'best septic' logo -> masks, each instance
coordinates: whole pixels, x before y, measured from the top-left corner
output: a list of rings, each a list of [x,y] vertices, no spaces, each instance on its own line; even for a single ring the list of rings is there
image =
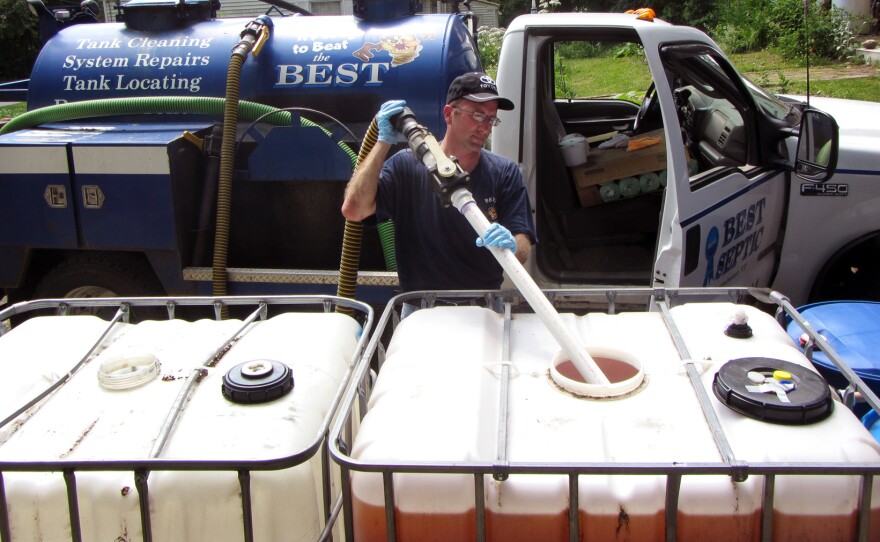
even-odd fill
[[[708,286],[713,281],[717,283],[723,278],[732,279],[736,274],[731,272],[743,265],[750,256],[756,256],[760,248],[764,230],[763,223],[763,212],[766,206],[766,198],[763,198],[743,209],[723,222],[723,240],[717,227],[713,226],[707,236],[704,253],[707,266],[702,286]],[[716,261],[715,255],[720,247],[722,251]]]

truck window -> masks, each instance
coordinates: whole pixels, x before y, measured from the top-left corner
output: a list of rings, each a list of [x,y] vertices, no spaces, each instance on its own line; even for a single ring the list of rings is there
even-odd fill
[[[639,44],[630,42],[568,41],[560,41],[554,45],[554,61],[555,99],[560,100],[576,99],[623,99],[639,104],[652,81],[643,49]]]
[[[660,52],[672,88],[680,130],[689,156],[689,172],[691,176],[691,190],[697,190],[709,184],[729,168],[739,168],[744,172],[749,171],[759,161],[754,143],[758,139],[752,135],[756,129],[749,93],[736,78],[731,76],[732,69],[725,60],[704,46],[683,45],[666,47]]]
[[[552,63],[548,62],[547,74],[552,76],[552,86],[548,95],[562,120],[566,133],[578,133],[587,137],[597,137],[631,129],[635,114],[652,87],[652,79],[642,47],[637,42],[614,40],[601,41],[593,40],[555,41],[552,46]],[[652,124],[655,129],[660,121],[658,110]],[[560,126],[559,133],[564,135]]]
[[[665,147],[658,144],[655,160],[662,158],[663,164],[644,166],[644,171],[621,173],[618,177],[606,178],[612,170],[597,175],[594,170],[600,165],[600,156],[619,163],[632,161],[624,149],[599,150],[599,146],[616,134],[647,136],[664,126],[659,106],[641,108],[645,97],[653,92],[654,85],[644,52],[633,31],[607,30],[598,40],[594,30],[589,39],[580,39],[572,32],[571,39],[546,39],[536,54],[535,163],[539,247],[535,262],[544,275],[563,284],[580,283],[608,283],[646,286],[650,284],[663,194],[658,176],[650,178],[644,190],[634,191],[641,173],[660,173],[665,167]],[[561,137],[578,134],[589,141],[589,157],[586,163],[567,163],[559,144]],[[626,188],[625,194],[620,189],[621,180]]]

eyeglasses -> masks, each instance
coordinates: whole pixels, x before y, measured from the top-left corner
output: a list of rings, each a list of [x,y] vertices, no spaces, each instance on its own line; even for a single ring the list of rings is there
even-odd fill
[[[501,120],[494,116],[489,116],[483,113],[469,110],[461,108],[455,106],[451,106],[452,108],[466,113],[470,115],[476,122],[480,123],[487,122],[491,126],[496,127],[501,124]]]

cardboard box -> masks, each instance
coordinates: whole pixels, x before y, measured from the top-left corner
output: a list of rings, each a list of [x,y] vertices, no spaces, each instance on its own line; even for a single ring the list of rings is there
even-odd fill
[[[636,177],[644,173],[661,171],[666,168],[666,149],[664,135],[662,129],[639,136],[660,137],[662,141],[657,144],[634,151],[628,152],[624,149],[591,150],[587,163],[570,169],[582,205],[587,206],[596,204],[602,200],[598,198],[597,185],[627,177]]]

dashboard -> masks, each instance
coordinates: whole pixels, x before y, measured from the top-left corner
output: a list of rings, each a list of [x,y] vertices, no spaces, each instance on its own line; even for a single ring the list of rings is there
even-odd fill
[[[745,123],[740,113],[728,100],[718,97],[714,97],[692,85],[676,88],[673,94],[684,143],[693,158],[698,159],[700,171],[721,166],[741,166],[746,164],[748,153]]]

